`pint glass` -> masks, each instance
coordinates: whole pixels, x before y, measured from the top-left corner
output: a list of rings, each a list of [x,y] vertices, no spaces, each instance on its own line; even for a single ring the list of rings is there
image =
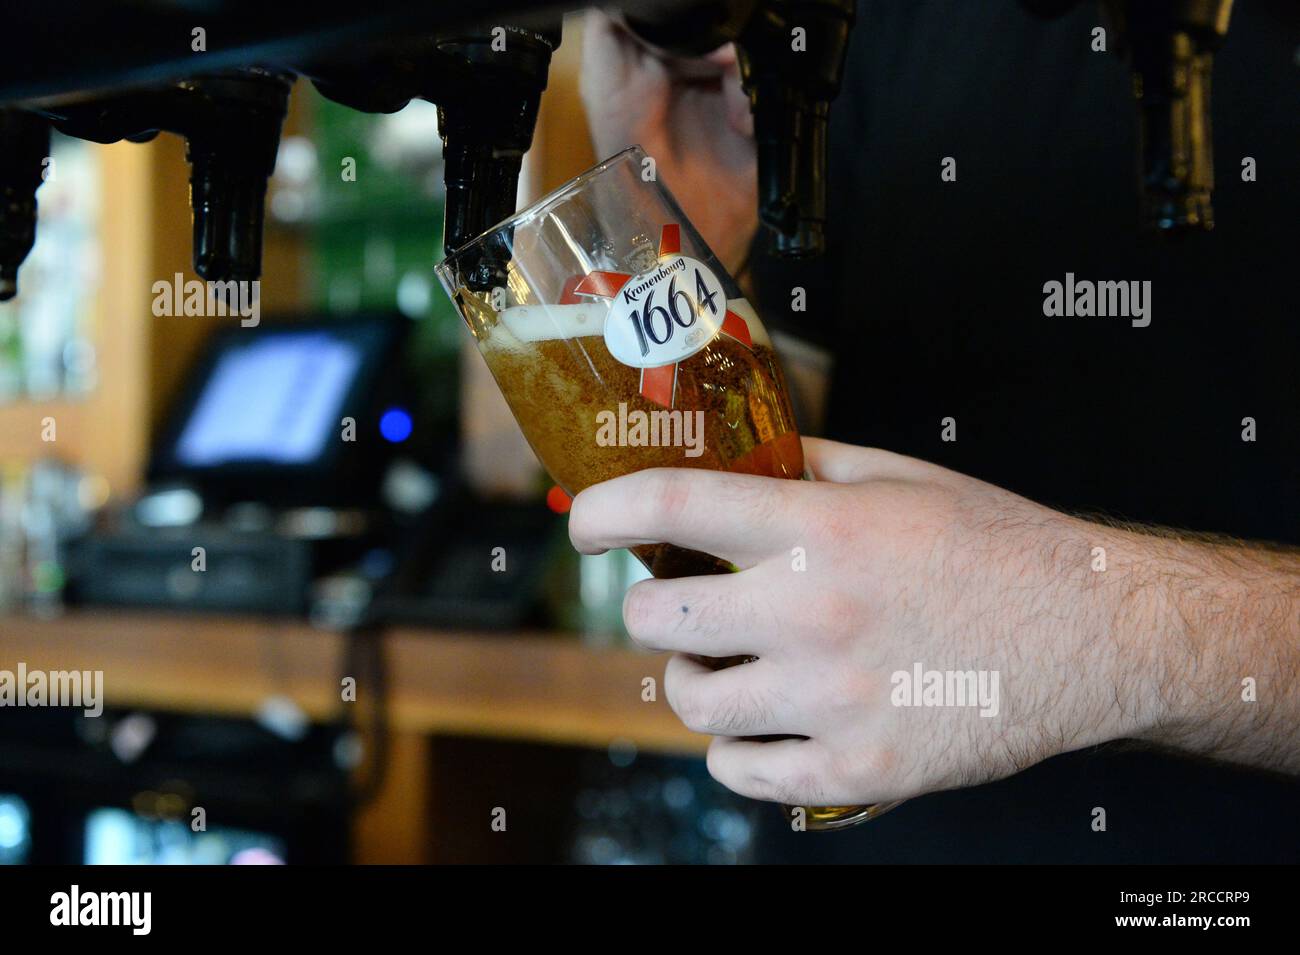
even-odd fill
[[[459,310],[530,445],[557,484],[572,496],[594,483],[655,466],[709,468],[786,479],[805,478],[805,464],[781,368],[762,322],[664,187],[655,180],[654,165],[638,146],[613,156],[452,253],[436,271]],[[714,556],[660,542],[632,549],[655,577],[670,578],[732,572],[735,568]],[[882,813],[894,804],[802,808],[807,829],[844,828]]]

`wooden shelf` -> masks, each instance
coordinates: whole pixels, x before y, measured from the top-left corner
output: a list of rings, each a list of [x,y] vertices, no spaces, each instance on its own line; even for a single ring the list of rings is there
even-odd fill
[[[429,735],[468,735],[604,748],[616,740],[628,740],[642,751],[683,754],[703,752],[708,738],[687,731],[668,708],[661,690],[665,657],[624,650],[591,649],[572,636],[547,634],[468,634],[404,628],[383,637],[389,675],[388,715],[395,732]],[[278,695],[293,699],[314,721],[328,720],[347,705],[339,699],[345,640],[338,634],[314,629],[301,622],[244,617],[167,615],[98,610],[73,612],[51,620],[22,617],[0,617],[0,669],[14,670],[21,660],[29,670],[103,670],[106,705],[240,716],[253,715],[268,698]],[[642,681],[649,676],[659,689],[656,702],[642,702]],[[358,699],[371,689],[358,676]]]

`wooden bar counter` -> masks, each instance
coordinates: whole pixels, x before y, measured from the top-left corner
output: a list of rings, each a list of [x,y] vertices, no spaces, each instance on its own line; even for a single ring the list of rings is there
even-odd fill
[[[438,736],[480,737],[601,749],[616,741],[632,743],[643,753],[700,754],[708,740],[685,729],[667,706],[661,690],[665,657],[623,649],[595,649],[570,636],[546,633],[474,634],[398,627],[381,638],[388,676],[387,705],[392,757],[383,788],[354,823],[354,839],[358,861],[426,861],[411,819],[428,819],[432,810],[425,780],[430,749]],[[316,722],[338,718],[342,706],[366,704],[367,677],[357,674],[356,704],[342,702],[347,641],[341,634],[312,628],[302,621],[241,616],[181,615],[96,609],[72,611],[51,619],[17,616],[0,617],[0,669],[16,670],[21,661],[31,670],[103,670],[105,705],[251,718],[270,698],[288,697]],[[654,679],[655,701],[643,701],[645,679]]]

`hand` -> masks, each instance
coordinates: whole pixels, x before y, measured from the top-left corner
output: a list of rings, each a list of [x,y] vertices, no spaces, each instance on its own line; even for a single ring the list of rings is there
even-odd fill
[[[733,575],[639,582],[628,592],[623,613],[631,638],[650,649],[676,651],[665,671],[665,696],[688,728],[715,736],[708,751],[709,770],[722,784],[746,796],[798,805],[852,805],[884,801],[1001,778],[1054,754],[1125,736],[1188,741],[1206,712],[1193,703],[1214,686],[1231,701],[1241,673],[1224,655],[1245,643],[1190,627],[1201,605],[1175,604],[1166,581],[1190,556],[1166,552],[1180,543],[1077,520],[958,473],[886,452],[805,438],[805,450],[818,482],[787,481],[695,469],[645,470],[588,488],[573,501],[569,534],[584,554],[661,540],[723,557],[741,569]],[[902,691],[917,669],[944,673],[983,674],[984,699],[972,705],[900,705],[925,699],[919,686],[909,702]],[[746,656],[759,660],[715,672],[691,657]],[[1206,574],[1196,578],[1197,589],[1225,597]],[[1258,732],[1265,709],[1249,710]],[[1098,570],[1098,547],[1106,549],[1106,570]]]
[[[701,59],[664,59],[651,52],[603,13],[592,9],[584,24],[581,91],[596,152],[603,159],[631,145],[640,144],[656,163],[657,174],[681,204],[694,226],[733,275],[744,261],[757,225],[757,167],[752,118],[740,81],[735,49],[730,44]]]

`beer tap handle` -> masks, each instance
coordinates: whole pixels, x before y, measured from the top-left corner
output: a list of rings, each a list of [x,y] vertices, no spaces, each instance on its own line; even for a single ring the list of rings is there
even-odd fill
[[[1133,74],[1133,93],[1139,109],[1139,139],[1141,154],[1142,226],[1169,234],[1213,227],[1213,141],[1211,127],[1210,81],[1214,54],[1226,35],[1233,0],[1101,0],[1118,38],[1116,51],[1127,59]]]
[[[625,12],[621,21],[648,46],[680,56],[698,56],[732,40],[736,42],[742,81],[753,112],[757,155],[759,219],[770,235],[775,252],[784,257],[807,257],[823,253],[826,211],[827,129],[830,102],[838,95],[855,9],[854,0],[717,0],[713,2]]]
[[[1227,33],[1233,0],[1098,0],[1113,39],[1112,50],[1126,60],[1132,72],[1132,90],[1138,109],[1141,226],[1168,235],[1214,228],[1212,197],[1214,180],[1210,93],[1213,57]],[[1037,16],[1048,17],[1060,16],[1076,5],[1079,0],[1020,0],[1022,6]]]
[[[249,67],[196,76],[170,84],[107,97],[42,107],[42,112],[59,131],[94,142],[147,141],[163,130],[184,136],[191,169],[191,198],[193,214],[193,259],[196,273],[209,281],[251,281],[260,277],[265,192],[276,161],[281,127],[295,75],[283,70]]]
[[[823,253],[826,210],[827,126],[830,102],[838,95],[854,12],[854,0],[763,0],[737,41],[742,80],[754,113],[759,169],[759,218],[772,234],[776,254],[788,257],[805,257]]]
[[[448,253],[515,212],[518,182],[524,153],[531,147],[542,93],[546,87],[552,54],[562,41],[559,22],[546,29],[497,27],[490,31],[451,33],[438,37],[437,47],[458,65],[451,83],[436,95],[440,132],[443,140],[447,198],[443,245]]]
[[[523,156],[531,146],[542,92],[546,87],[552,54],[562,41],[559,20],[542,27],[495,26],[434,33],[410,38],[396,48],[389,42],[343,62],[331,58],[301,66],[323,95],[354,108],[371,112],[393,112],[417,97],[437,104],[439,132],[442,139],[446,195],[444,246],[448,253],[514,213]],[[484,264],[483,274],[469,281],[470,288],[490,287],[498,281],[505,263]]]
[[[281,71],[251,69],[204,77],[188,83],[190,98],[200,100],[199,108],[186,110],[192,121],[184,122],[191,173],[191,197],[193,212],[193,253],[196,273],[208,280],[252,281],[260,278],[265,198],[268,181],[275,167],[282,124],[294,75]]]
[[[18,269],[34,245],[37,222],[37,204],[36,193],[43,180],[43,163],[50,151],[50,134],[48,122],[43,118],[18,109],[0,109],[0,301],[6,301],[16,296]]]

